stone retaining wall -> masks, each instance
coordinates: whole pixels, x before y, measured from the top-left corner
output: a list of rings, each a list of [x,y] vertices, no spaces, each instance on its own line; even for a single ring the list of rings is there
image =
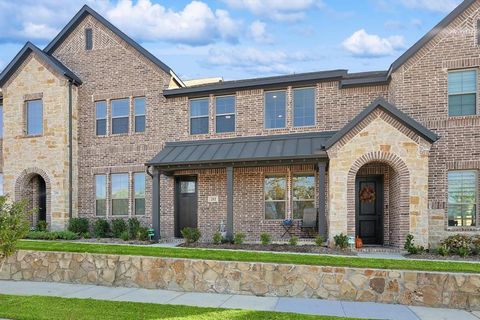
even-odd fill
[[[244,294],[264,296],[308,297],[335,300],[367,301],[436,307],[447,307],[480,310],[480,274],[403,271],[399,270],[384,270],[261,263],[231,262],[115,255],[25,251],[20,251],[11,257],[0,261],[0,279],[47,281],[115,286],[169,289],[169,290]]]

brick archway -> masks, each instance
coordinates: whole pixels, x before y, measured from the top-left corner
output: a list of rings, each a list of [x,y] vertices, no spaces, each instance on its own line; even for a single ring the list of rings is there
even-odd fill
[[[51,224],[51,183],[50,179],[48,175],[45,171],[37,167],[33,167],[23,170],[16,180],[15,183],[15,200],[18,201],[24,197],[31,180],[36,176],[42,178],[45,184],[46,198],[46,221],[49,227]],[[32,225],[35,226],[37,222],[37,216],[34,216],[32,220]]]
[[[348,173],[347,180],[347,230],[350,235],[355,235],[355,229],[356,217],[355,213],[356,207],[355,203],[356,199],[355,183],[357,175],[360,169],[366,165],[374,163],[379,163],[387,165],[393,170],[396,181],[395,185],[397,193],[395,193],[394,197],[390,197],[389,208],[395,207],[390,214],[391,218],[395,223],[395,230],[394,235],[388,244],[390,245],[401,246],[404,241],[406,234],[409,233],[410,227],[409,215],[410,215],[409,197],[410,191],[410,173],[408,168],[404,161],[395,154],[381,151],[378,151],[365,154],[355,160]],[[391,206],[392,200],[399,206]]]

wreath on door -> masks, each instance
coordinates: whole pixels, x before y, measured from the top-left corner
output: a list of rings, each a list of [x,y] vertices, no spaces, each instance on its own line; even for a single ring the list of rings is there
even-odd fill
[[[374,188],[371,186],[365,186],[361,189],[360,194],[360,199],[362,202],[366,202],[370,203],[375,201],[376,197]]]

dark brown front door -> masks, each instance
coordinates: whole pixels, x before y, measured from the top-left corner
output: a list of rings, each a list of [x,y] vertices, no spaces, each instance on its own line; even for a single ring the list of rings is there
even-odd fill
[[[194,176],[180,176],[176,177],[175,190],[176,203],[175,208],[175,237],[181,237],[181,230],[186,227],[197,228],[197,178]]]
[[[374,244],[379,245],[383,244],[383,176],[368,176],[364,177],[357,177],[356,182],[356,235],[360,237],[364,244]]]

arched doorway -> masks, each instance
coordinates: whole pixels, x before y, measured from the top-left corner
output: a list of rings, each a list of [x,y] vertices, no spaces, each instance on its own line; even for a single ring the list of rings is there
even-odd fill
[[[37,209],[31,220],[31,226],[35,228],[40,221],[45,221],[49,226],[51,222],[50,205],[50,183],[46,174],[46,173],[38,169],[30,169],[23,172],[17,180],[15,186],[16,200],[26,200],[28,205],[28,209]]]
[[[409,212],[409,172],[402,160],[391,154],[375,153],[375,157],[371,156],[359,158],[349,172],[348,191],[349,198],[348,211],[348,225],[349,233],[361,237],[365,245],[383,245],[401,247],[410,229]]]

